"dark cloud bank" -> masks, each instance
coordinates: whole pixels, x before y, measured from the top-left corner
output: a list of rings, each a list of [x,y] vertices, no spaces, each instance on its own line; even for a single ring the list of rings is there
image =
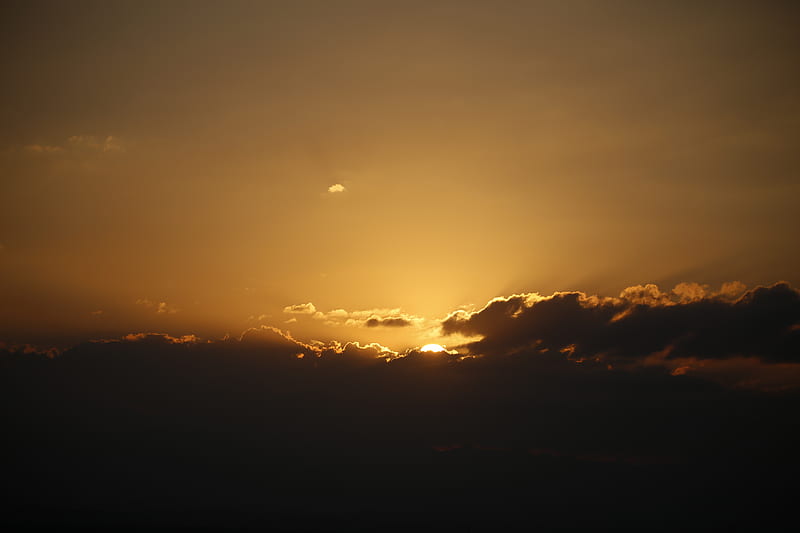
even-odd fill
[[[629,287],[617,298],[590,297],[580,292],[565,292],[546,297],[523,295],[495,299],[479,312],[454,314],[443,322],[443,332],[479,335],[483,338],[467,346],[471,352],[494,354],[524,350],[569,352],[571,358],[641,359],[660,351],[666,359],[685,357],[704,359],[722,359],[734,357],[752,357],[771,363],[800,363],[800,293],[783,282],[769,287],[759,287],[736,297],[730,292],[707,293],[702,287],[682,283],[670,293],[663,293],[654,285]]]
[[[784,284],[737,295],[676,293],[666,296],[645,287],[616,299],[592,299],[578,293],[562,293],[546,298],[519,296],[494,301],[477,313],[452,315],[443,325],[445,331],[483,336],[468,346],[477,357],[411,352],[400,357],[377,346],[305,344],[269,327],[246,332],[241,338],[210,342],[152,334],[81,344],[57,356],[6,350],[0,357],[4,433],[2,522],[15,527],[146,527],[271,528],[280,530],[601,529],[672,530],[734,528],[771,529],[792,513],[798,472],[798,391],[793,386],[767,390],[726,386],[661,364],[637,364],[658,351],[663,359],[691,357],[700,362],[747,356],[775,369],[797,361],[798,293]]]

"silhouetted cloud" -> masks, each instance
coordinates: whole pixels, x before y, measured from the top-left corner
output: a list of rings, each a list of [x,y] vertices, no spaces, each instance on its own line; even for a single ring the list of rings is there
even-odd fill
[[[443,333],[479,336],[480,340],[469,343],[466,347],[473,354],[505,354],[523,350],[560,352],[574,360],[597,359],[607,360],[644,358],[658,353],[669,359],[680,358],[717,359],[737,357],[754,357],[766,362],[800,363],[800,293],[784,282],[768,287],[757,287],[737,297],[742,285],[726,285],[717,293],[695,284],[680,284],[667,294],[654,285],[635,286],[624,289],[618,298],[602,298],[579,292],[561,292],[545,297],[535,294],[525,294],[495,299],[475,313],[456,312],[442,322]]]
[[[397,317],[379,318],[375,317],[367,320],[365,324],[368,327],[377,327],[381,326],[388,327],[405,327],[411,325],[410,321],[406,319],[401,317]]]

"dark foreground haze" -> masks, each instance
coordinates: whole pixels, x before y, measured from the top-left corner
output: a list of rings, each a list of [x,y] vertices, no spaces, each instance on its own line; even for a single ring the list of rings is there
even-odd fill
[[[683,303],[600,301],[578,293],[559,293],[550,297],[497,299],[476,313],[455,315],[444,322],[444,329],[476,327],[484,340],[468,345],[472,355],[410,351],[400,355],[379,346],[305,344],[274,328],[251,329],[240,338],[210,341],[157,334],[130,335],[120,340],[86,342],[57,355],[7,349],[0,357],[4,432],[2,522],[15,528],[69,526],[106,528],[189,527],[296,530],[519,529],[551,528],[665,530],[734,528],[771,529],[791,516],[799,467],[797,419],[800,397],[790,361],[797,354],[800,296],[786,284],[754,289],[731,301],[720,295]],[[731,382],[737,364],[783,375],[784,381]],[[687,360],[680,346],[689,347],[698,356]],[[731,337],[746,351],[724,344]],[[685,366],[672,367],[665,362],[675,358]]]

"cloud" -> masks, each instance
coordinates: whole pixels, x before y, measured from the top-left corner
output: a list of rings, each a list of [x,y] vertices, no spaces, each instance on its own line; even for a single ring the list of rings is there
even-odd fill
[[[371,328],[380,327],[397,327],[417,326],[422,327],[428,323],[424,318],[402,313],[399,308],[383,308],[349,311],[339,308],[324,312],[317,309],[312,302],[292,305],[284,307],[283,312],[289,314],[306,315],[329,326],[367,327]]]
[[[117,340],[109,340],[91,341],[94,342],[106,343],[129,342],[136,342],[158,344],[164,343],[167,344],[173,344],[196,343],[201,341],[196,335],[184,335],[179,337],[175,337],[164,333],[132,333],[123,336]]]
[[[103,152],[118,152],[124,150],[118,138],[110,135],[103,137],[99,137],[91,135],[76,135],[68,138],[67,142],[69,146],[78,149],[85,149]]]
[[[53,155],[65,153],[66,149],[60,146],[55,146],[36,144],[29,145],[24,145],[23,150],[27,153],[37,155]]]
[[[177,313],[178,310],[171,306],[165,301],[153,301],[147,298],[137,299],[135,304],[141,305],[147,308],[154,309],[157,314],[172,314]]]
[[[74,135],[67,138],[63,144],[57,144],[53,145],[45,144],[28,144],[21,147],[23,153],[35,156],[53,156],[79,153],[81,152],[110,153],[120,153],[125,151],[125,146],[121,140],[117,137],[112,135],[103,136],[85,135]],[[18,148],[12,150],[17,152]]]
[[[405,318],[399,317],[394,317],[382,318],[374,317],[369,319],[364,323],[368,327],[403,327],[410,326],[411,322]]]
[[[793,327],[800,322],[800,293],[785,283],[755,288],[735,297],[743,288],[741,284],[725,284],[720,291],[712,292],[702,285],[682,283],[666,294],[653,284],[625,288],[617,298],[602,298],[579,292],[561,292],[545,297],[535,294],[524,294],[494,299],[482,309],[472,313],[456,312],[442,322],[442,333],[480,336],[465,347],[474,354],[500,354],[524,350],[561,352],[576,360],[600,358],[612,361],[620,359],[643,359],[659,352],[667,359],[687,358],[712,359],[751,357],[770,363],[800,363],[800,332]]]
[[[296,339],[288,332],[269,326],[259,326],[261,327],[247,329],[237,340],[244,345],[258,346],[293,356],[302,355],[301,359],[307,356],[319,359],[333,357],[347,357],[354,356],[360,358],[367,358],[382,362],[400,357],[399,353],[377,343],[371,343],[363,346],[357,342],[341,343],[335,340],[329,343],[315,342],[304,342]]]
[[[316,309],[313,303],[309,302],[310,303],[298,304],[292,305],[284,307],[283,312],[289,314],[303,314],[312,315],[316,313]]]
[[[684,369],[673,372],[655,367],[609,370],[606,364],[589,361],[579,365],[557,352],[517,352],[498,357],[461,358],[458,354],[408,352],[400,354],[378,344],[304,342],[275,327],[250,328],[237,338],[210,340],[159,333],[135,333],[112,339],[81,344],[53,358],[38,360],[36,353],[0,352],[2,391],[18,400],[12,403],[30,414],[42,405],[71,421],[71,409],[90,409],[81,415],[108,431],[110,427],[99,419],[107,409],[125,409],[126,415],[115,423],[124,425],[137,420],[158,425],[180,422],[216,431],[225,419],[229,438],[263,443],[263,454],[277,445],[257,435],[291,435],[289,442],[300,449],[346,443],[349,448],[383,449],[399,442],[421,449],[447,443],[529,449],[554,449],[566,454],[631,455],[631,443],[638,439],[636,454],[679,458],[698,442],[714,447],[726,433],[703,422],[711,419],[728,425],[735,434],[743,421],[740,407],[747,406],[754,421],[775,403],[749,393],[724,390]],[[747,448],[763,436],[752,435],[743,442],[729,442],[728,446]],[[103,398],[102,405],[85,404],[83,399]],[[640,418],[652,408],[659,416]],[[651,433],[641,442],[642,431]]]
[[[328,187],[328,189],[327,189],[329,193],[342,193],[346,191],[345,187],[341,184],[337,183]]]

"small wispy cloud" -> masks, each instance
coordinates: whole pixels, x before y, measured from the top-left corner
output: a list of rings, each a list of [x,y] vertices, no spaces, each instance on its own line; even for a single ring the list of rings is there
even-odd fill
[[[177,312],[177,310],[166,302],[164,301],[154,301],[146,298],[136,300],[136,304],[141,305],[145,307],[151,309],[155,309],[156,314],[173,314]]]
[[[346,191],[346,188],[341,184],[337,183],[328,187],[328,189],[327,189],[329,193],[341,193]]]
[[[122,146],[118,138],[110,135],[104,137],[100,137],[89,135],[76,135],[68,138],[68,144],[73,147],[83,148],[103,152],[115,152],[122,151]]]
[[[74,135],[67,138],[64,143],[51,145],[38,143],[28,144],[21,147],[21,152],[35,156],[55,156],[78,152],[87,152],[116,153],[124,151],[124,146],[119,138],[111,135],[104,136],[84,135]]]
[[[28,145],[24,145],[23,150],[27,153],[37,155],[52,155],[61,154],[66,151],[63,147],[59,146],[55,146],[36,144],[32,144]]]
[[[315,320],[324,322],[328,326],[383,327],[397,327],[416,326],[421,327],[425,321],[424,318],[402,313],[399,308],[391,309],[376,309],[349,311],[339,308],[324,312],[318,310],[312,302],[285,306],[283,312],[292,315],[306,315]],[[285,323],[294,323],[290,320]]]
[[[289,314],[305,314],[312,315],[317,311],[313,303],[309,302],[310,303],[305,303],[292,305],[284,307],[283,312]]]

